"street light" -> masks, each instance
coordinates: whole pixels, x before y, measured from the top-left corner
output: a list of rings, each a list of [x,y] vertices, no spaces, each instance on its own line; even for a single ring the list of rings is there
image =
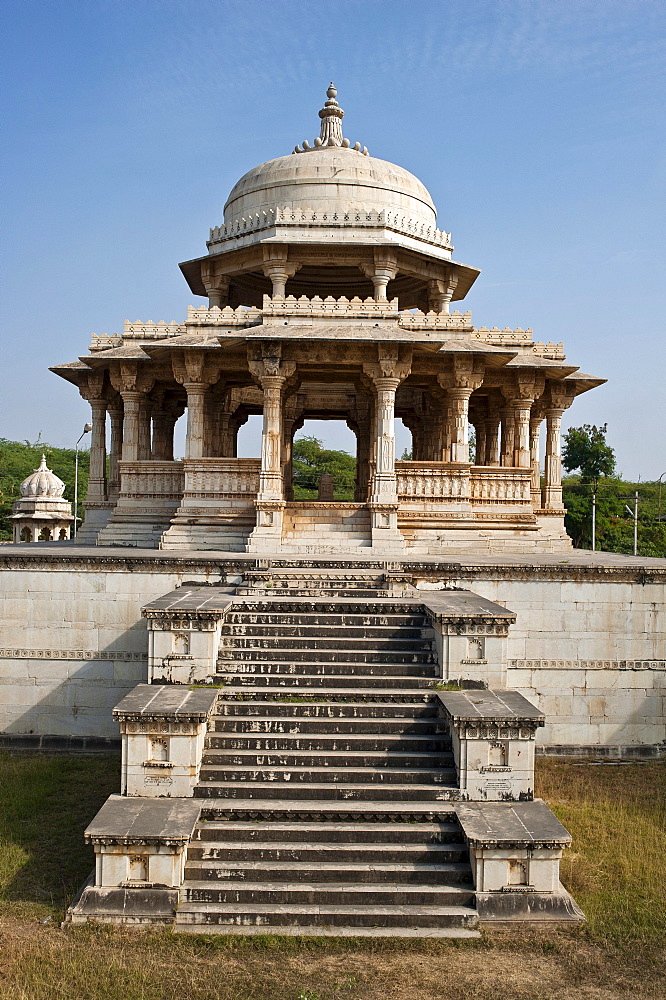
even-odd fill
[[[657,520],[659,521],[661,513],[661,506],[662,484],[662,480],[665,475],[666,477],[666,472],[663,472],[658,479],[659,486],[658,503],[658,511]]]
[[[79,446],[81,441],[86,434],[92,431],[92,424],[87,422],[84,426],[83,431],[76,443],[75,450],[75,474],[74,497],[74,506],[75,510],[74,523],[74,538],[76,538],[78,529],[78,478],[79,456]]]

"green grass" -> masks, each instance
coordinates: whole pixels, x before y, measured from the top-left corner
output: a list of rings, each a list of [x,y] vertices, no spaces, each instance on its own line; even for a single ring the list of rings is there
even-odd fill
[[[58,928],[63,909],[92,869],[92,851],[83,844],[82,831],[110,792],[118,789],[119,762],[116,756],[12,755],[0,753],[0,1000],[196,1000],[499,1000],[664,1000],[664,861],[666,842],[666,762],[588,767],[541,757],[537,763],[537,789],[573,834],[574,843],[562,866],[563,880],[588,915],[588,924],[573,928],[521,928],[487,931],[477,941],[386,939],[293,938],[270,934],[255,937],[174,935],[168,932],[103,927]]]
[[[115,755],[15,755],[0,751],[0,914],[12,913],[45,918],[50,915],[57,918],[93,868],[94,858],[92,849],[83,844],[83,831],[109,794],[119,790],[119,757]]]

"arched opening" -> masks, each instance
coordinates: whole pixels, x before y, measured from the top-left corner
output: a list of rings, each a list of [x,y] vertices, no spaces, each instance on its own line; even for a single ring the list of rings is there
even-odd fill
[[[400,417],[396,417],[394,422],[395,430],[395,455],[397,461],[406,460],[413,460],[414,454],[412,432],[403,421]]]
[[[43,527],[40,532],[38,538],[39,541],[52,541],[51,530],[47,527]]]
[[[259,414],[250,414],[247,419],[239,428],[237,434],[236,455],[240,458],[257,458],[261,457],[263,416]]]
[[[31,542],[31,533],[29,527],[26,526],[21,529],[20,536],[20,540],[23,542]]]
[[[62,541],[68,539],[68,533],[66,528],[61,528],[59,532],[58,539],[58,540]]]
[[[291,450],[287,446],[285,460],[285,484],[288,497],[296,501],[341,502],[353,502],[358,499],[357,466],[357,436],[343,419],[319,420],[306,418],[294,435]]]

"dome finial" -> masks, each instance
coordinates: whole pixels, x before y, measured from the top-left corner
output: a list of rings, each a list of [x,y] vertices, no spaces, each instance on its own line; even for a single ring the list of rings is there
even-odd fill
[[[324,106],[318,113],[321,120],[320,135],[314,140],[314,149],[320,149],[324,147],[337,147],[350,148],[350,141],[342,136],[342,119],[345,113],[336,100],[337,90],[332,80],[326,92],[327,98]],[[309,152],[313,149],[308,142],[304,140],[302,147],[297,145],[293,153]],[[360,143],[354,143],[353,150],[369,155],[366,147],[362,147]]]

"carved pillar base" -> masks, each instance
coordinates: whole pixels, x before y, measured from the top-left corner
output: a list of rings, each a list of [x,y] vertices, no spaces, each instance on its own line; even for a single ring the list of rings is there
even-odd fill
[[[398,503],[380,503],[371,501],[368,505],[371,519],[371,544],[373,549],[390,552],[401,551],[405,550],[405,540],[398,528]]]
[[[246,551],[251,553],[264,552],[273,552],[281,547],[282,538],[283,516],[284,509],[286,505],[285,501],[275,500],[259,500],[255,501],[256,515],[256,525],[248,540]]]

